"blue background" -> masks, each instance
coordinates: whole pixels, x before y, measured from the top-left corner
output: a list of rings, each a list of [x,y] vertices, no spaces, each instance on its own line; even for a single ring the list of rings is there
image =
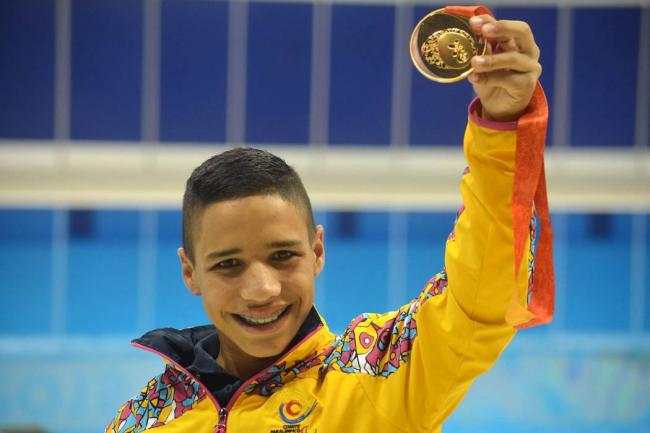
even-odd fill
[[[128,340],[149,329],[164,326],[185,327],[208,322],[199,300],[184,289],[175,250],[180,244],[180,210],[29,208],[0,208],[0,368],[6,378],[0,382],[0,425],[40,424],[57,433],[77,433],[101,430],[123,401],[131,397],[163,364],[156,358],[129,348]],[[557,305],[556,320],[549,326],[522,332],[490,373],[481,378],[445,426],[444,432],[650,433],[650,216],[646,214],[599,214],[568,212],[554,214]],[[528,21],[542,50],[543,82],[552,111],[557,80],[569,80],[568,143],[552,143],[554,124],[550,123],[549,146],[648,150],[649,142],[634,144],[636,106],[650,96],[637,93],[639,51],[641,20],[641,7],[573,7],[570,76],[556,77],[558,8],[520,5],[493,8],[498,17]],[[443,212],[318,209],[317,220],[326,226],[328,264],[317,282],[316,304],[333,329],[340,332],[352,317],[363,311],[385,312],[415,296],[429,277],[442,269],[444,242],[454,220],[454,209]],[[143,32],[146,4],[141,0],[70,0],[70,86],[69,139],[138,146],[142,136]],[[158,138],[162,143],[212,145],[226,142],[229,14],[231,5],[228,1],[160,0],[159,106],[152,108],[159,117]],[[248,3],[244,142],[309,146],[311,90],[312,44],[315,6],[309,2],[284,3],[252,2]],[[332,5],[326,146],[390,146],[396,6],[391,4],[367,5],[348,3]],[[3,0],[0,4],[0,140],[39,139],[54,147],[56,34],[56,0]],[[473,92],[467,82],[448,86],[434,85],[411,69],[407,147],[458,146],[465,123],[465,110]],[[625,58],[625,67],[617,68],[615,80],[602,59]],[[403,223],[397,241],[389,235],[393,218]],[[435,7],[413,7],[413,23]],[[631,313],[635,308],[643,313],[639,327]],[[617,34],[617,38],[600,37],[596,34]]]

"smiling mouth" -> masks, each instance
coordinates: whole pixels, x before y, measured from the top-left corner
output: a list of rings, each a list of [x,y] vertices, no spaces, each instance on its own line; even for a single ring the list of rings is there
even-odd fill
[[[290,308],[290,306],[288,306],[276,314],[271,316],[261,318],[259,317],[257,318],[239,314],[234,314],[235,317],[245,324],[249,326],[253,326],[257,327],[261,326],[268,325],[277,321],[286,315]]]

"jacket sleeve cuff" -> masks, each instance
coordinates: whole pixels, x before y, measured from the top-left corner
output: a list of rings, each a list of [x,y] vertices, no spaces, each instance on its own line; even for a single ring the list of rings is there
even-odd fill
[[[481,116],[482,107],[480,99],[476,96],[469,105],[468,110],[469,120],[481,127],[494,130],[501,131],[512,131],[517,130],[517,121],[505,122],[492,121],[484,119]]]

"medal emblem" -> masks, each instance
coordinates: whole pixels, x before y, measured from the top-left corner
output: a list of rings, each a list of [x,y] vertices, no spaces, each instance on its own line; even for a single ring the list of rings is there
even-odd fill
[[[410,52],[411,58],[419,72],[428,78],[435,81],[445,83],[455,82],[463,79],[473,72],[470,61],[473,56],[485,53],[485,45],[473,32],[470,26],[468,17],[454,15],[444,12],[444,8],[428,13],[417,25],[412,32],[410,43]]]

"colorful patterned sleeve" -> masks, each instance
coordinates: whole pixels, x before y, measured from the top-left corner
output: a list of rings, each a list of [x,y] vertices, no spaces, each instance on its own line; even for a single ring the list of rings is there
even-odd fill
[[[550,221],[546,196],[543,157],[548,111],[543,89],[538,84],[528,110],[517,122],[507,123],[488,122],[479,118],[480,101],[472,102],[464,143],[464,150],[468,166],[461,180],[462,205],[446,245],[444,269],[428,281],[418,298],[394,312],[385,314],[365,314],[356,318],[338,340],[325,362],[327,369],[356,374],[359,384],[377,412],[398,431],[423,432],[439,431],[441,424],[461,400],[474,379],[492,366],[518,329],[549,322],[553,311],[553,278]]]
[[[164,426],[192,409],[206,398],[206,390],[201,387],[186,374],[168,365],[163,373],[151,379],[142,389],[139,393],[120,407],[116,416],[105,429],[104,433],[141,433],[148,429]]]

